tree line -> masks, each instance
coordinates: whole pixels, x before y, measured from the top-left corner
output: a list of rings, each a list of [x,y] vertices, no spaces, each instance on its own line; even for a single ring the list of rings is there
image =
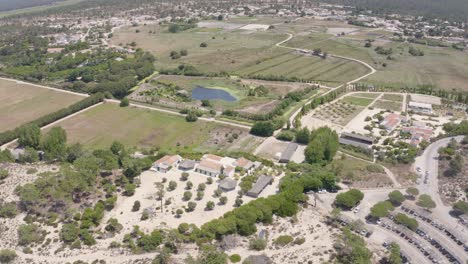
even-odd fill
[[[103,101],[105,96],[101,93],[97,93],[69,106],[54,112],[38,118],[37,119],[17,128],[0,133],[0,144],[4,144],[9,142],[15,139],[20,135],[20,131],[25,127],[32,125],[39,127],[42,127],[65,117]]]

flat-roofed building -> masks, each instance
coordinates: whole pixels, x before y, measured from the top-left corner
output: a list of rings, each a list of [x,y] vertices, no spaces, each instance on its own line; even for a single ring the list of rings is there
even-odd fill
[[[255,198],[257,198],[264,189],[265,189],[267,185],[271,184],[273,181],[273,177],[264,175],[261,175],[257,180],[254,185],[246,194],[248,196]]]
[[[289,143],[286,148],[281,154],[279,161],[281,163],[288,163],[292,158],[294,154],[298,148],[298,144],[294,143]]]
[[[432,106],[431,104],[418,102],[410,101],[408,104],[408,108],[409,110],[417,113],[428,114],[432,114],[433,112]]]
[[[361,148],[368,150],[371,150],[372,148],[373,143],[374,139],[372,137],[355,134],[351,133],[343,132],[340,137],[339,139],[339,143],[345,145],[349,145]]]

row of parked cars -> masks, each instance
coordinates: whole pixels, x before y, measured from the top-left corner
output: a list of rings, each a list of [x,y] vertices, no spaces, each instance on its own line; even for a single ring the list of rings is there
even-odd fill
[[[416,230],[416,234],[423,238],[427,241],[434,247],[444,256],[450,261],[450,263],[460,264],[463,262],[457,258],[454,254],[449,251],[443,246],[440,243],[440,242],[435,239],[430,237],[426,232],[419,228]]]
[[[413,232],[407,228],[387,220],[382,220],[379,225],[386,229],[395,233],[406,240],[410,243],[414,245],[419,251],[431,261],[431,263],[438,264],[444,263],[441,257],[429,247],[424,245],[422,242],[414,238],[414,232]]]
[[[463,239],[459,237],[455,232],[450,230],[443,225],[434,220],[426,214],[422,214],[417,212],[418,211],[414,209],[404,205],[402,205],[401,208],[403,211],[409,214],[419,218],[433,226],[438,229],[460,246],[465,248],[463,249],[468,252],[468,246]]]

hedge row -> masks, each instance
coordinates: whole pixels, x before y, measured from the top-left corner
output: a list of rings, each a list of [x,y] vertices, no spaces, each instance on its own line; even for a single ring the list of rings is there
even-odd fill
[[[89,107],[103,101],[105,97],[102,93],[96,93],[78,102],[67,107],[46,115],[38,118],[35,120],[23,125],[35,124],[41,127],[47,125],[65,117],[72,114]],[[0,145],[7,143],[17,138],[18,136],[19,127],[12,130],[10,130],[0,133]]]

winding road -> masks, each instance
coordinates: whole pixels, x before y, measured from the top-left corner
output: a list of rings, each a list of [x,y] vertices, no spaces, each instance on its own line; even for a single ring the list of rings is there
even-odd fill
[[[438,159],[439,155],[438,150],[442,147],[446,147],[452,138],[453,138],[459,142],[463,139],[463,136],[459,136],[455,137],[450,137],[439,140],[429,145],[425,150],[422,155],[416,158],[414,169],[421,168],[421,172],[418,174],[422,174],[421,180],[417,187],[421,193],[429,194],[437,205],[432,211],[439,221],[450,227],[455,228],[461,232],[467,233],[466,232],[462,225],[459,224],[457,220],[449,215],[451,208],[443,203],[440,197],[438,187]],[[423,179],[426,171],[428,172],[428,179],[426,184]]]

